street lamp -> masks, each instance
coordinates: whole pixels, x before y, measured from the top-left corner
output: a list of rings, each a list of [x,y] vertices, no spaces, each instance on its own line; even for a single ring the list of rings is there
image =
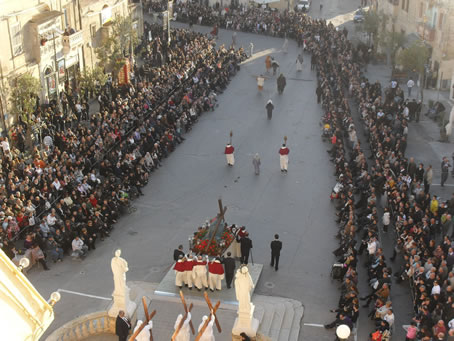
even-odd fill
[[[336,334],[339,340],[344,341],[348,339],[351,333],[350,327],[344,324],[343,325],[339,325],[336,330]]]
[[[24,257],[20,259],[18,268],[19,268],[20,272],[21,271],[29,266],[30,262],[30,260],[26,257]]]
[[[53,307],[59,300],[60,302],[61,296],[61,294],[57,291],[52,293],[51,292],[50,300],[49,298],[48,303]]]

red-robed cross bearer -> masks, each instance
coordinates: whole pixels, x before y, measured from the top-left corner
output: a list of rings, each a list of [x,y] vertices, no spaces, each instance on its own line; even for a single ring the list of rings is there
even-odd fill
[[[223,278],[224,280],[224,268],[219,258],[217,256],[217,258],[208,264],[208,269],[209,273],[208,278],[210,290],[214,292],[214,289],[221,291],[221,282]]]
[[[287,172],[288,166],[288,160],[289,148],[285,145],[287,144],[283,144],[281,148],[279,149],[280,159],[280,164],[281,172]]]
[[[183,285],[184,285],[186,281],[185,268],[185,259],[181,254],[173,269],[175,270],[176,275],[175,282],[176,286],[177,286],[181,289]]]
[[[234,158],[234,147],[229,143],[228,143],[225,148],[225,153],[228,166],[233,166],[235,161]]]

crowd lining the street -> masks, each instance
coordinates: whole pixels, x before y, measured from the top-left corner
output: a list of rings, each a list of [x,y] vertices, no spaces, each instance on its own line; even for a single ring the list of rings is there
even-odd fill
[[[39,106],[31,119],[46,122],[43,143],[37,138],[32,158],[27,160],[20,149],[26,147],[16,141],[10,146],[7,137],[1,141],[2,163],[0,177],[2,204],[0,215],[2,226],[0,233],[2,248],[9,257],[17,262],[24,254],[34,262],[40,262],[47,271],[49,260],[61,261],[67,252],[74,257],[84,257],[89,250],[95,249],[98,241],[108,237],[119,217],[133,211],[131,201],[142,194],[142,188],[148,183],[150,174],[162,165],[162,161],[184,140],[183,134],[188,131],[202,113],[215,109],[216,94],[225,89],[245,55],[241,50],[220,48],[216,49],[213,42],[202,34],[183,30],[172,30],[170,46],[162,38],[162,28],[145,24],[145,37],[151,32],[153,39],[143,43],[147,51],[144,57],[144,67],[136,67],[134,77],[129,84],[121,86],[108,84],[98,95],[100,112],[80,117],[75,124],[67,124],[74,112],[71,107],[61,112],[52,104],[43,109],[47,116],[41,114],[43,107]]]

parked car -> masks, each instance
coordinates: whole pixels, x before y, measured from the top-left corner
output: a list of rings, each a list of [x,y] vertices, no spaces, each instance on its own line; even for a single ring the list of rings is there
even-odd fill
[[[296,8],[298,12],[308,12],[310,8],[311,4],[311,1],[309,0],[299,0],[297,5]]]
[[[355,24],[356,23],[360,23],[364,21],[365,17],[365,12],[361,9],[359,9],[355,12],[353,20]]]

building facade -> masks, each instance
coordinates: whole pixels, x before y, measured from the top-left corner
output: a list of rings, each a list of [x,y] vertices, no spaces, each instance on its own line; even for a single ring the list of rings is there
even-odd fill
[[[76,87],[76,75],[86,67],[94,67],[97,63],[94,50],[100,43],[102,34],[108,34],[108,27],[111,21],[119,16],[125,17],[131,14],[135,26],[140,36],[143,31],[143,22],[142,9],[140,1],[117,0],[46,0],[39,2],[31,0],[0,0],[0,35],[2,39],[2,45],[0,51],[0,85],[3,90],[0,94],[0,114],[4,115],[4,120],[8,126],[15,119],[8,114],[9,107],[7,97],[8,89],[14,86],[14,80],[18,75],[29,73],[40,81],[41,89],[39,96],[42,101],[47,101],[58,96],[61,90]]]
[[[429,64],[427,68],[427,81],[426,86],[434,88],[449,89],[453,86],[454,72],[454,29],[454,1],[450,0],[378,0],[378,11],[382,11],[391,18],[389,25],[394,25],[394,29],[405,33],[410,38],[416,36],[431,47],[431,56]]]

